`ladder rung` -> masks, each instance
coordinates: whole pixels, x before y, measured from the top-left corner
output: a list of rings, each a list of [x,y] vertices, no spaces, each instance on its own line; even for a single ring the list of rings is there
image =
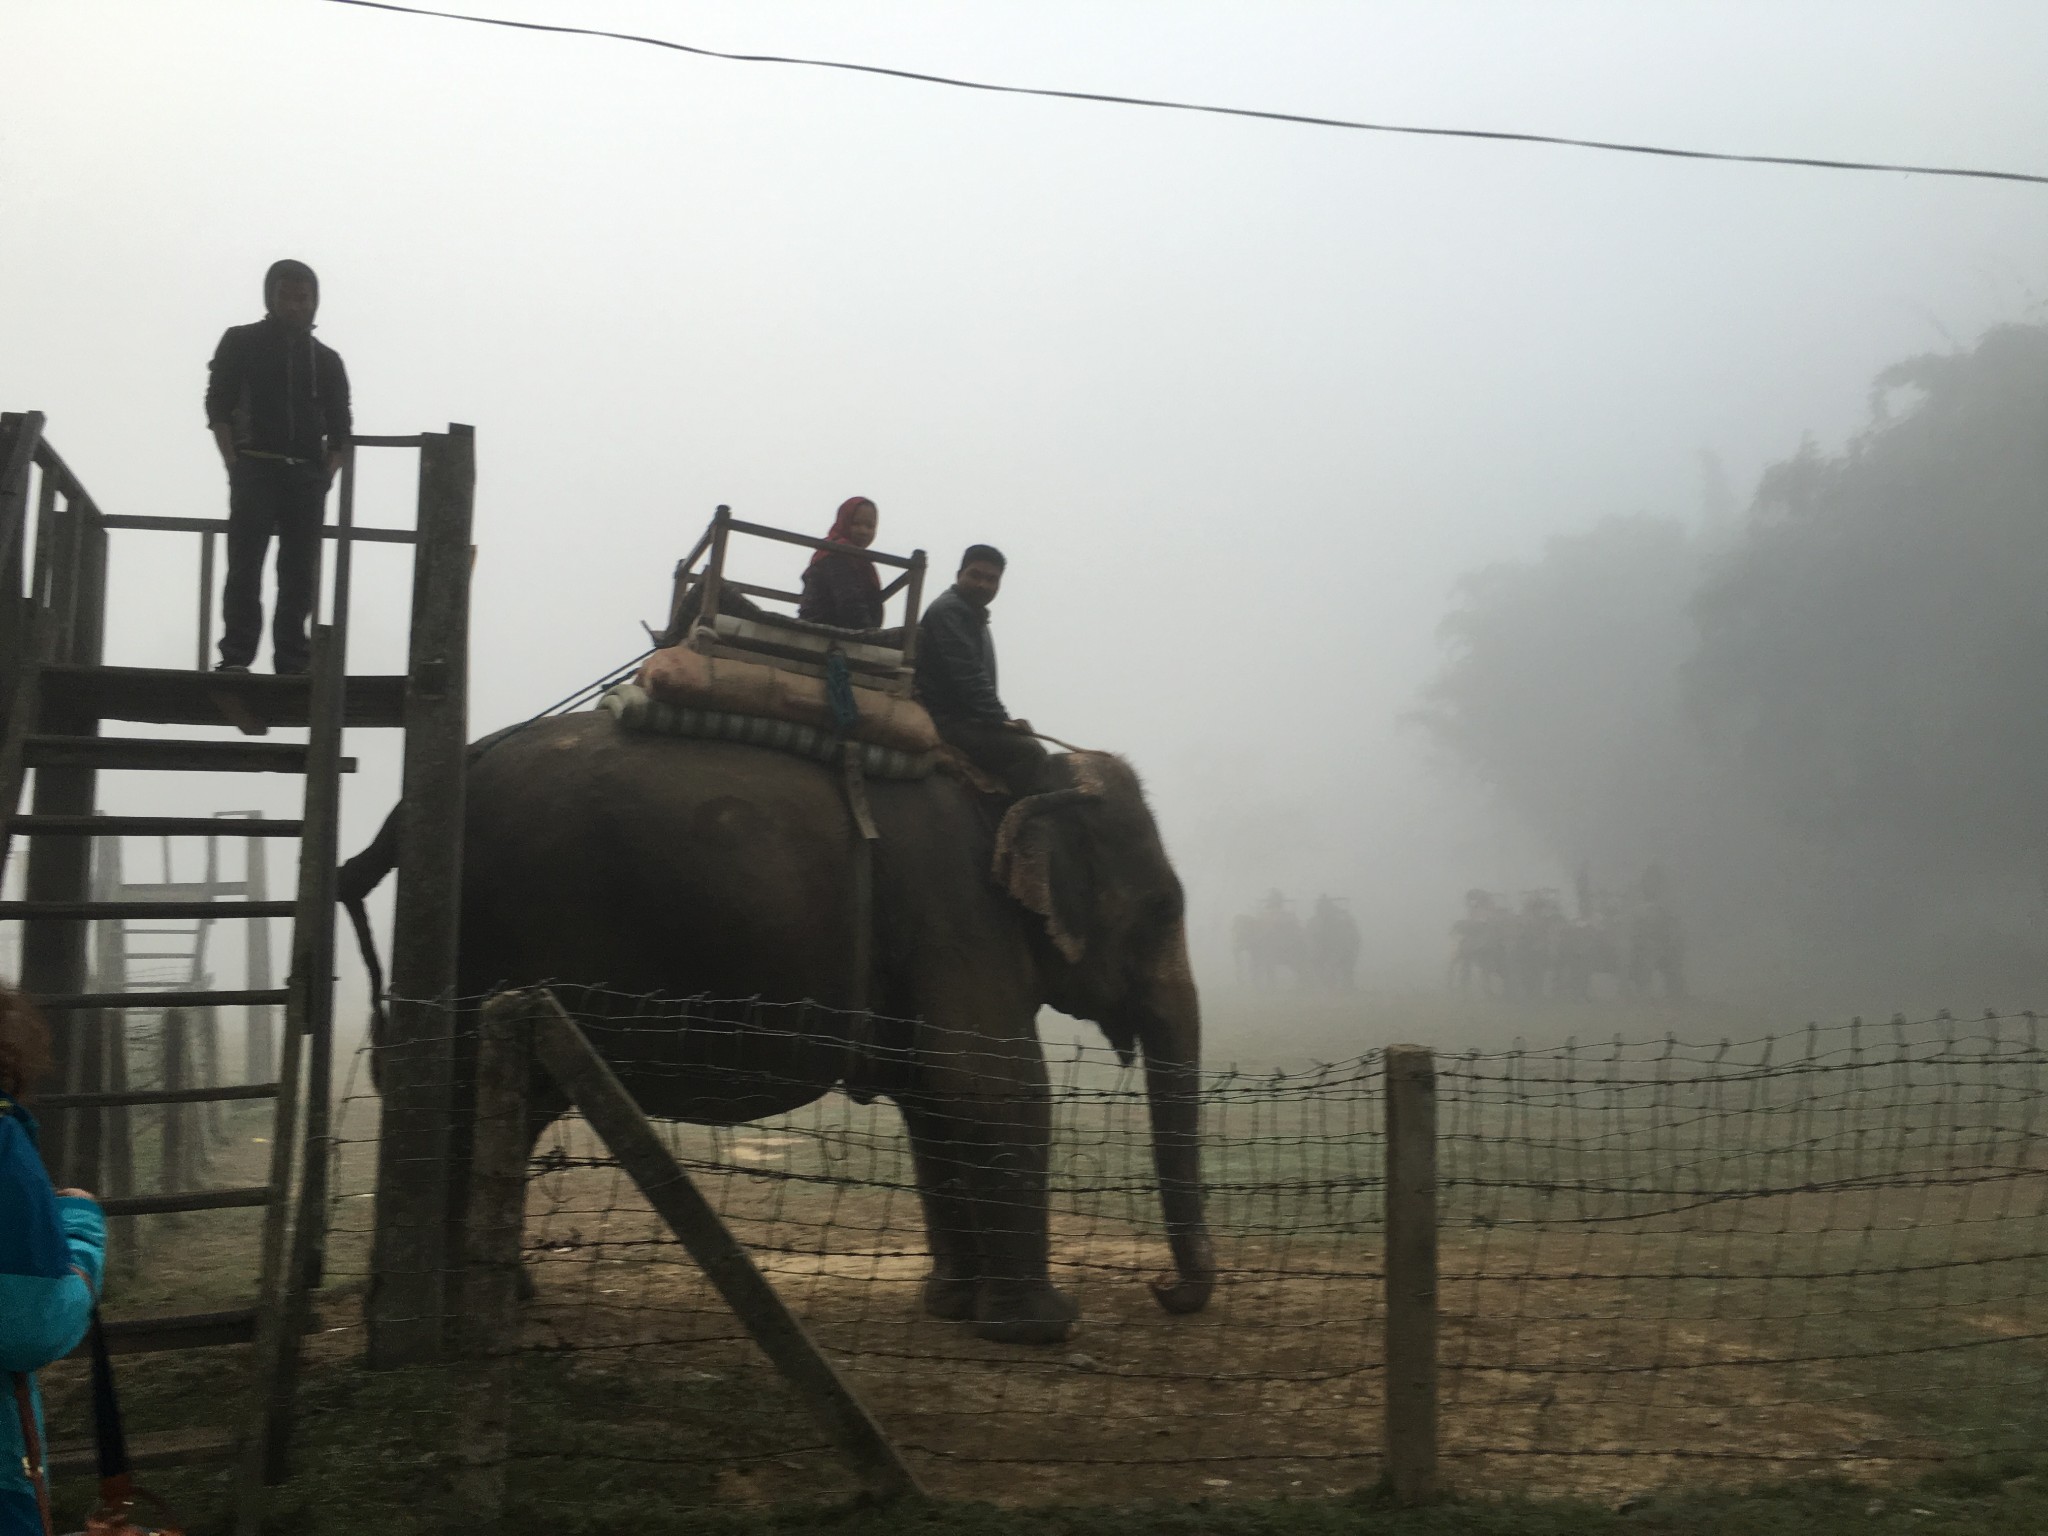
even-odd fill
[[[137,836],[301,837],[302,819],[244,819],[231,821],[210,817],[87,816],[27,814],[10,818],[9,830],[16,835]]]
[[[242,1208],[267,1205],[271,1198],[270,1186],[250,1186],[168,1194],[102,1198],[99,1203],[104,1215],[111,1216],[167,1214],[214,1209]]]
[[[221,1102],[273,1098],[277,1092],[277,1083],[264,1083],[171,1090],[135,1090],[39,1096],[34,1102],[35,1108],[53,1110]]]
[[[0,902],[0,920],[31,919],[109,920],[135,917],[186,917],[224,919],[292,916],[297,908],[291,901],[110,901],[88,902],[15,900]]]
[[[69,994],[35,998],[37,1007],[47,1013],[92,1009],[150,1009],[213,1006],[251,1006],[286,1003],[289,993],[284,989],[249,989],[244,990],[158,991],[131,991]],[[130,954],[129,959],[143,958]]]
[[[131,1433],[124,1437],[131,1467],[145,1469],[232,1460],[239,1444],[230,1432],[213,1427],[144,1434]],[[98,1463],[96,1446],[88,1444],[52,1447],[46,1464],[53,1479],[95,1475]]]
[[[30,735],[25,742],[24,765],[33,768],[69,768],[115,770],[270,772],[304,773],[307,769],[307,748],[304,744],[121,737]],[[354,758],[340,759],[341,772],[354,772]]]
[[[125,897],[136,899],[166,899],[182,896],[201,898],[217,896],[236,896],[248,894],[246,883],[241,881],[179,881],[175,882],[121,882],[120,893]]]
[[[255,1337],[257,1312],[254,1306],[203,1313],[143,1315],[102,1319],[101,1329],[111,1354],[133,1354],[247,1343]],[[83,1355],[89,1348],[89,1340],[82,1340],[72,1356]]]

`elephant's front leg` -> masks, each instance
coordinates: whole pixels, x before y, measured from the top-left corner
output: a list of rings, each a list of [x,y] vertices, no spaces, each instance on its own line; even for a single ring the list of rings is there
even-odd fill
[[[973,1320],[982,1275],[969,1163],[964,1157],[967,1130],[945,1114],[926,1095],[904,1093],[897,1100],[911,1142],[919,1194],[925,1218],[932,1270],[923,1286],[922,1302],[931,1316],[958,1321]]]
[[[957,1316],[970,1273],[974,1280],[972,1315],[978,1335],[1001,1342],[1045,1344],[1068,1338],[1078,1310],[1049,1280],[1047,1176],[1051,1105],[1043,1058],[1036,1039],[946,1038],[939,1032],[923,1056],[918,1109],[905,1115],[915,1140],[921,1122],[927,1132],[919,1154],[920,1178],[933,1245],[934,1275],[927,1289],[927,1303]],[[925,1183],[927,1166],[936,1177]]]

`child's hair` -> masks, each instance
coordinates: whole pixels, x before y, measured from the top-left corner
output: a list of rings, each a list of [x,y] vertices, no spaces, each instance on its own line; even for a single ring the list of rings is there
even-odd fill
[[[0,982],[0,1093],[18,1097],[51,1069],[52,1061],[50,1032],[44,1018],[27,996],[13,987]]]

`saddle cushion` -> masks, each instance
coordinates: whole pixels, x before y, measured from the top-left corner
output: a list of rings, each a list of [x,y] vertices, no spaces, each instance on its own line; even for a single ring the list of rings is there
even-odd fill
[[[652,700],[682,707],[789,722],[833,735],[836,724],[823,678],[762,663],[703,654],[686,645],[659,649],[643,664],[635,681]],[[941,740],[928,712],[915,700],[858,686],[852,690],[859,717],[847,735],[857,741],[918,757],[936,751]]]

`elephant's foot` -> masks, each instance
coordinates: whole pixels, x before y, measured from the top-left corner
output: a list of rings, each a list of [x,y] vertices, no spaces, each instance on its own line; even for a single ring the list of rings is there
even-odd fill
[[[1043,1345],[1062,1343],[1071,1336],[1079,1311],[1073,1300],[1047,1282],[1025,1285],[984,1283],[978,1291],[974,1311],[974,1330],[978,1337],[1001,1343]]]
[[[950,1276],[934,1271],[924,1282],[922,1296],[924,1310],[929,1316],[950,1321],[968,1321],[974,1318],[979,1284],[975,1279]]]

